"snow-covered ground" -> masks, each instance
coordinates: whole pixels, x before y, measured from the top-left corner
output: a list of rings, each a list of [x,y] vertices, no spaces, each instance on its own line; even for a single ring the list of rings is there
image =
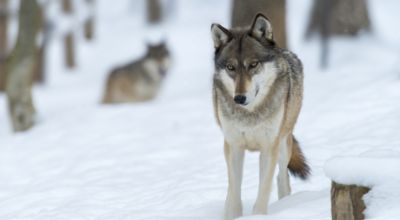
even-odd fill
[[[35,220],[74,219],[136,219],[169,219],[173,220],[200,219],[221,220],[227,185],[227,178],[222,146],[223,137],[214,121],[211,102],[212,46],[209,30],[212,21],[229,25],[229,0],[178,1],[176,13],[161,29],[170,44],[174,60],[173,66],[160,96],[150,103],[112,106],[99,106],[106,74],[113,66],[136,58],[144,53],[146,39],[157,39],[160,34],[158,28],[148,29],[143,22],[143,8],[128,0],[98,0],[97,34],[95,42],[86,43],[79,32],[79,68],[70,72],[62,68],[62,46],[59,40],[52,41],[48,56],[48,84],[35,88],[34,95],[39,115],[38,124],[29,132],[12,134],[7,116],[5,96],[0,93],[0,219],[31,219]],[[370,1],[375,34],[362,36],[356,40],[337,39],[333,42],[330,69],[325,71],[318,69],[319,45],[317,41],[304,42],[303,34],[311,0],[291,0],[289,4],[289,23],[290,47],[303,60],[305,68],[305,96],[304,105],[295,132],[313,169],[313,176],[308,182],[292,179],[293,195],[277,202],[275,185],[268,216],[243,217],[244,220],[291,219],[323,220],[331,218],[329,197],[330,179],[325,176],[323,168],[326,161],[333,157],[352,157],[373,150],[400,152],[400,33],[397,28],[399,2],[395,0]],[[258,177],[258,154],[249,152],[246,156],[243,188],[244,214],[249,216],[256,196]],[[381,199],[385,195],[378,192],[367,195],[369,201],[380,201],[367,209],[367,216],[372,219],[399,219],[398,212],[385,212],[385,207],[400,208],[400,197],[397,201]]]

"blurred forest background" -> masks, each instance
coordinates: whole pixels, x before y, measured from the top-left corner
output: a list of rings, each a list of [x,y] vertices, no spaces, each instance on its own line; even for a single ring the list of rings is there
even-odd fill
[[[82,34],[87,41],[94,39],[96,0],[87,0],[76,2],[72,0],[22,1],[21,3],[17,0],[0,0],[0,91],[7,92],[9,112],[14,131],[25,131],[35,124],[35,107],[31,92],[32,84],[46,84],[46,65],[48,58],[46,54],[47,46],[53,37],[63,41],[64,46],[64,66],[69,69],[76,68],[77,64],[76,47],[80,46],[75,39],[77,34]],[[321,60],[321,66],[326,68],[328,64],[329,45],[328,41],[331,36],[341,36],[356,37],[360,32],[371,31],[371,23],[366,0],[353,0],[349,1],[339,0],[330,1],[320,0],[315,0],[310,13],[306,34],[307,39],[315,33],[321,36],[322,47]],[[249,26],[256,13],[260,12],[269,16],[273,23],[275,38],[281,47],[287,48],[286,5],[286,0],[279,1],[269,0],[232,0],[231,27]],[[149,0],[145,2],[146,18],[148,25],[155,25],[173,16],[176,0],[163,1],[159,0]],[[50,15],[49,8],[55,6],[59,8],[57,14]],[[144,3],[137,3],[139,6]]]

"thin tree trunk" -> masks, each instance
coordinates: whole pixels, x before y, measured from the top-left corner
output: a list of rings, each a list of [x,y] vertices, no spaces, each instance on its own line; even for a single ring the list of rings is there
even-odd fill
[[[72,8],[72,4],[71,0],[62,0],[62,8],[64,13],[71,13],[73,12]]]
[[[65,64],[66,66],[71,69],[75,67],[75,43],[73,30],[72,30],[64,36],[64,38]],[[64,13],[68,14],[72,14],[73,13],[72,4],[71,0],[63,0],[62,5],[63,3],[63,9]]]
[[[84,35],[87,41],[88,40],[92,40],[94,35],[94,20],[95,14],[94,16],[95,10],[95,0],[86,0],[88,7],[89,5],[91,15],[89,17],[85,22],[84,27]]]
[[[42,34],[42,38],[40,44],[37,49],[37,53],[36,58],[37,59],[35,69],[33,76],[33,78],[34,82],[43,83],[45,78],[45,55],[47,39],[46,38],[48,33],[45,32],[47,32],[46,23],[47,22],[45,16],[45,8],[40,7],[39,10],[38,17],[39,23],[38,34]]]
[[[39,22],[38,18],[39,6],[36,0],[23,0],[20,5],[19,16],[19,24],[17,41],[9,59],[8,58],[7,69],[8,74],[6,88],[9,110],[14,131],[23,131],[31,128],[34,124],[35,110],[32,98],[32,81],[36,58],[36,35]]]
[[[147,0],[147,19],[148,23],[153,24],[161,22],[162,18],[162,9],[160,0]]]
[[[74,68],[75,66],[75,50],[74,45],[75,47],[75,42],[73,32],[69,32],[64,38],[65,56],[65,65],[69,68]]]
[[[4,91],[5,90],[6,78],[6,68],[7,46],[8,36],[7,38],[8,20],[7,18],[8,14],[8,0],[0,0],[0,91]]]
[[[232,14],[231,19],[231,24],[232,28],[239,27],[249,26],[253,20],[257,13],[261,13],[268,17],[272,23],[273,28],[274,38],[276,42],[279,46],[283,48],[287,48],[286,23],[286,0],[233,0]]]
[[[329,30],[329,37],[333,35],[342,35],[353,36],[357,35],[360,31],[365,30],[369,31],[371,27],[368,9],[367,0],[315,0],[314,3],[306,34],[307,39],[314,33],[319,33],[320,35],[324,35],[325,30],[328,26]]]

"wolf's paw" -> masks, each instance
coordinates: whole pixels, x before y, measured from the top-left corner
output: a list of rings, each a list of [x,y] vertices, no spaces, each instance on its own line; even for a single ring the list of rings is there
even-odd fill
[[[232,203],[227,202],[225,208],[224,220],[232,220],[238,217],[242,216],[242,206],[241,202],[239,203],[232,204]]]
[[[253,215],[266,215],[268,211],[267,210],[267,205],[263,204],[256,203],[253,208]]]

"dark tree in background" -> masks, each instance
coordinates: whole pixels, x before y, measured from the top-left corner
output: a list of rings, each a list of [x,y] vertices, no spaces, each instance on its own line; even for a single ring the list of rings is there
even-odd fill
[[[65,65],[70,69],[75,67],[75,44],[74,33],[72,29],[71,31],[64,36],[64,41],[65,61]],[[73,11],[72,1],[70,0],[62,0],[62,4],[63,12],[68,15],[72,15]]]
[[[311,15],[306,34],[306,38],[310,38],[313,33],[318,33],[321,37],[321,59],[320,63],[322,68],[326,68],[328,64],[329,46],[328,42],[330,37],[339,35],[346,36],[356,36],[361,30],[370,30],[370,21],[367,4],[367,0],[315,0],[312,10]]]
[[[231,20],[231,27],[241,27],[251,25],[252,22],[257,13],[261,13],[269,18],[273,26],[274,38],[277,43],[280,47],[287,48],[286,23],[286,0],[233,0],[233,4]]]
[[[40,7],[36,0],[24,0],[20,2],[18,35],[15,46],[11,53],[7,63],[7,79],[6,88],[9,110],[14,131],[23,131],[28,129],[34,125],[35,110],[32,98],[32,85],[36,59],[37,50],[36,45],[36,35],[39,27],[40,19]]]
[[[0,91],[4,91],[5,90],[6,76],[6,66],[7,48],[7,43],[8,39],[7,34],[8,24],[7,26],[8,6],[8,0],[0,0]]]
[[[72,4],[71,0],[62,0],[62,8],[65,13],[72,13]]]
[[[313,6],[309,23],[306,35],[308,37],[316,32],[323,36],[326,35],[330,36],[337,35],[344,35],[353,36],[357,35],[360,31],[365,30],[370,30],[370,21],[367,4],[367,0],[315,0]]]
[[[162,18],[162,6],[160,0],[148,0],[146,1],[147,13],[147,22],[151,24],[153,24],[161,22]]]

